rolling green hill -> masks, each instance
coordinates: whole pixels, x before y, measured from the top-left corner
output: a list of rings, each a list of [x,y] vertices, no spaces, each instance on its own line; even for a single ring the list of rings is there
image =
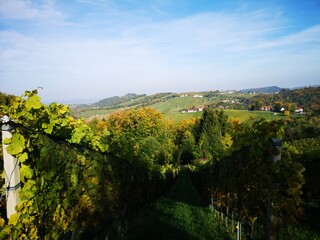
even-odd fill
[[[217,101],[210,98],[205,97],[201,98],[196,98],[192,96],[186,97],[180,97],[171,99],[165,102],[161,102],[154,104],[150,106],[155,108],[162,112],[167,119],[171,119],[174,122],[179,122],[185,119],[197,118],[201,116],[202,112],[190,113],[181,113],[181,110],[205,105],[206,106],[211,105],[217,103]],[[272,120],[281,118],[285,117],[280,114],[273,115],[275,114],[268,111],[257,111],[239,110],[225,109],[226,113],[233,119],[239,119],[240,122],[246,122],[252,119],[257,119],[264,118],[268,120]],[[229,100],[230,95],[225,97]]]
[[[183,109],[193,108],[194,107],[198,107],[211,103],[208,99],[204,97],[202,98],[196,98],[192,96],[188,96],[186,97],[177,97],[169,100],[165,102],[161,102],[154,104],[150,106],[155,108],[162,112],[164,114],[173,113],[177,113],[179,112]]]
[[[155,108],[164,114],[164,117],[174,122],[179,122],[185,119],[197,118],[201,116],[202,112],[188,113],[182,113],[183,109],[185,112],[187,109],[196,108],[203,106],[218,108],[223,107],[229,116],[234,119],[239,119],[240,122],[246,122],[255,119],[263,118],[272,120],[282,118],[281,114],[274,115],[272,112],[240,110],[233,110],[234,108],[243,109],[248,109],[245,101],[252,98],[257,95],[247,93],[233,92],[192,92],[180,94],[170,93],[160,93],[148,96],[146,95],[134,95],[136,98],[130,97],[127,101],[123,101],[124,97],[114,98],[104,101],[109,103],[112,100],[121,99],[121,102],[118,101],[115,105],[100,106],[92,105],[88,105],[84,107],[73,109],[73,112],[76,117],[82,117],[90,119],[95,118],[107,118],[110,113],[130,108],[138,108],[147,106]]]

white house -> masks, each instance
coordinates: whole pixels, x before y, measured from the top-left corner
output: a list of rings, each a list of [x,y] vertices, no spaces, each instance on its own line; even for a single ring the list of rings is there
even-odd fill
[[[295,113],[303,113],[303,109],[301,108],[297,108],[295,111]]]
[[[273,107],[271,106],[264,106],[260,109],[263,111],[272,111],[273,109]],[[281,111],[282,111],[282,110],[281,109]]]
[[[191,108],[193,109],[188,109],[187,112],[189,113],[193,113],[198,112],[198,109],[196,108]]]

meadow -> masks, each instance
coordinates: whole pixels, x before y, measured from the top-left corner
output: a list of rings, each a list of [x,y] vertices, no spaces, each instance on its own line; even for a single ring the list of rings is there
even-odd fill
[[[158,102],[147,106],[154,108],[161,112],[167,120],[171,121],[174,123],[178,123],[184,120],[195,118],[199,118],[202,114],[202,112],[188,113],[182,113],[182,110],[186,110],[191,108],[195,108],[203,106],[207,106],[218,103],[224,99],[230,99],[231,97],[235,98],[237,96],[230,94],[222,95],[210,97],[194,97],[193,95],[189,96],[181,97],[176,97],[168,99],[162,100]],[[129,105],[134,108],[142,107],[140,106],[139,101],[143,100],[143,96],[138,98],[121,104],[121,107],[107,108],[88,108],[80,112],[75,113],[76,117],[83,118],[90,120],[94,118],[102,119],[103,118],[107,118],[111,113],[127,109]],[[228,114],[228,116],[233,119],[237,119],[241,122],[248,122],[252,120],[256,120],[261,118],[265,118],[267,120],[273,120],[285,118],[281,113],[275,113],[267,111],[259,111],[237,110],[227,108],[223,110]]]

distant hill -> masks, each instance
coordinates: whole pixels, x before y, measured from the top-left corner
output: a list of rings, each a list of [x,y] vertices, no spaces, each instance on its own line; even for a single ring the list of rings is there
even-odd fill
[[[245,93],[253,92],[258,93],[276,93],[281,91],[282,89],[282,88],[275,86],[268,86],[270,87],[254,88],[240,90],[240,92]]]
[[[320,87],[320,85],[311,85],[309,86],[305,86],[290,88],[290,90],[292,90],[303,89],[308,87],[311,88],[316,88]]]
[[[284,104],[293,103],[298,107],[302,107],[305,112],[319,114],[320,110],[320,95],[319,88],[311,87],[292,90],[283,88],[282,89],[276,86],[271,86],[269,87],[245,89],[241,91],[226,91],[222,92],[218,91],[180,93],[181,94],[168,92],[166,93],[158,93],[151,95],[142,94],[141,95],[130,93],[123,96],[116,96],[104,99],[92,104],[82,105],[72,108],[72,112],[78,117],[83,117],[87,118],[92,117],[104,117],[113,112],[129,108],[137,108],[149,106],[153,107],[161,111],[162,113],[171,115],[172,114],[180,115],[183,109],[196,108],[202,106],[206,106],[216,108],[235,109],[240,110],[248,109],[258,101],[261,101],[263,105],[273,106],[276,102],[280,102]]]
[[[129,93],[125,95],[120,97],[119,96],[115,96],[101,100],[99,102],[92,104],[95,106],[104,107],[108,106],[112,106],[120,104],[137,98],[139,97],[146,96],[145,94],[141,95],[138,95],[133,93]]]

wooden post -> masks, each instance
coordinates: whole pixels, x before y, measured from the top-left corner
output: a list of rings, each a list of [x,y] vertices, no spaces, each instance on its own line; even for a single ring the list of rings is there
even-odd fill
[[[231,222],[231,231],[233,234],[234,230],[234,211],[232,208]]]
[[[227,205],[226,210],[226,216],[225,223],[227,229],[228,227],[228,216],[229,212],[229,208]]]
[[[237,227],[237,231],[236,240],[240,240],[240,222],[238,221]]]
[[[272,199],[270,193],[271,192],[268,193],[267,198],[267,202],[266,217],[265,236],[266,240],[272,240],[276,239],[276,236],[275,235],[271,230],[273,219],[274,218],[272,208]],[[277,154],[276,152],[272,157],[273,163],[275,163],[281,160],[282,140],[278,138],[272,138],[271,141],[272,146],[277,150]],[[269,191],[273,188],[272,183],[271,182],[269,187],[270,189]]]
[[[5,145],[4,142],[5,139],[11,138],[11,132],[12,128],[9,124],[7,120],[5,123],[3,119],[2,121],[6,124],[2,124],[2,134],[3,156],[4,163],[5,181],[6,194],[7,200],[6,199],[7,212],[7,218],[11,218],[9,217],[16,212],[15,209],[16,205],[19,203],[19,199],[18,192],[21,188],[20,175],[19,165],[18,160],[9,154],[8,154],[6,149],[8,145]]]

